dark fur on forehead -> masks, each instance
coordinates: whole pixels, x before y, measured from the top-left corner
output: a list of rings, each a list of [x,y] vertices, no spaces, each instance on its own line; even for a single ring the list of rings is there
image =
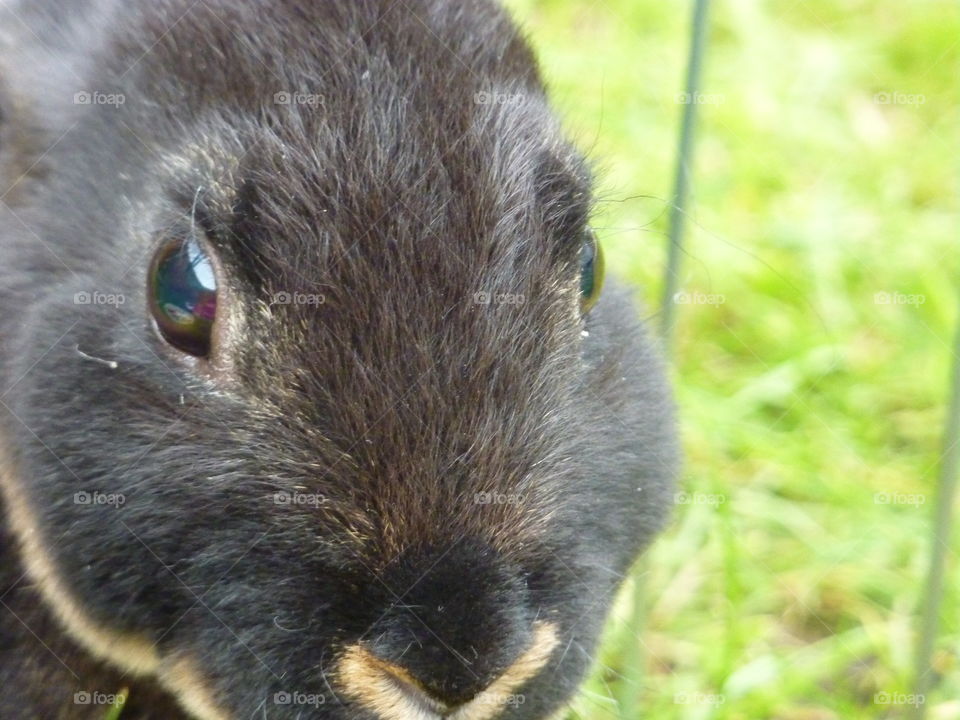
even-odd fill
[[[471,491],[527,493],[527,510],[483,508],[472,531],[469,514],[458,518],[455,532],[481,532],[505,551],[523,540],[522,528],[548,515],[548,503],[536,514],[531,462],[543,477],[568,419],[549,413],[559,400],[542,392],[572,370],[577,326],[555,322],[576,312],[576,256],[589,207],[588,178],[579,158],[559,136],[526,46],[489,3],[402,6],[385,2],[339,5],[317,27],[316,58],[299,58],[284,47],[286,24],[299,27],[317,7],[286,6],[268,27],[278,35],[256,44],[259,52],[232,58],[247,28],[243,6],[212,7],[215,23],[201,13],[189,21],[214,32],[202,54],[227,54],[231,83],[217,83],[217,104],[192,118],[180,118],[194,138],[187,175],[175,179],[182,204],[192,200],[231,272],[243,278],[246,301],[263,309],[248,319],[246,350],[238,366],[247,383],[299,432],[323,439],[329,458],[350,481],[323,486],[332,510],[382,543],[371,562],[390,557],[427,528],[440,537],[452,531],[439,516],[453,503],[478,510],[464,500]],[[323,306],[271,303],[281,293],[322,295]],[[512,294],[523,303],[486,306],[473,301],[477,293]],[[276,104],[278,92],[316,96],[316,103]],[[504,425],[489,422],[507,404],[526,408]],[[442,477],[446,481],[428,502],[421,497],[425,480]],[[190,74],[182,86],[208,99],[205,86]],[[490,40],[458,31],[481,23],[489,29]],[[482,480],[461,475],[476,466],[495,469]],[[177,52],[185,39],[178,33],[176,43],[153,50]],[[423,70],[440,59],[444,72]],[[358,496],[370,512],[357,516]],[[379,31],[352,35],[367,25]],[[370,427],[371,417],[391,420]],[[336,502],[346,484],[351,493]]]
[[[250,24],[244,14],[264,11],[232,3],[203,10],[181,22],[194,24],[204,36],[196,38],[196,60],[181,84],[171,85],[164,70],[164,82],[153,82],[148,71],[138,82],[150,87],[169,88],[174,97],[151,97],[152,104],[174,103],[183,92],[196,93],[195,115],[181,119],[195,138],[194,149],[207,163],[178,188],[185,200],[204,185],[223,216],[239,214],[246,226],[233,229],[258,260],[272,252],[279,263],[318,259],[300,254],[326,250],[329,244],[315,242],[320,230],[331,243],[346,238],[354,251],[380,252],[381,237],[366,243],[372,224],[406,214],[414,222],[428,224],[453,216],[470,217],[478,234],[499,226],[508,243],[546,229],[575,245],[589,209],[589,179],[581,159],[562,139],[548,107],[530,51],[501,10],[489,3],[401,3],[384,1],[332,5],[294,4],[266,10],[279,16],[266,29],[276,37],[245,38]],[[317,30],[310,57],[284,46],[304,22]],[[175,43],[161,34],[151,53],[179,53],[184,41],[179,32]],[[275,97],[281,94],[310,96],[308,103],[277,104]],[[232,68],[228,78],[208,78],[208,66]],[[157,12],[155,33],[166,27],[168,13]],[[450,238],[456,253],[471,238]],[[544,229],[519,225],[540,219]],[[283,247],[273,247],[269,239],[280,236]],[[250,43],[258,52],[237,52]],[[387,240],[399,244],[405,239],[400,234]]]

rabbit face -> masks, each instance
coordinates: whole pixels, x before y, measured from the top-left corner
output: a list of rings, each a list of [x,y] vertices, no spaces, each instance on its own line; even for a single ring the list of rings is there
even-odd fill
[[[499,9],[480,1],[455,10],[440,2],[399,3],[201,3],[176,22],[189,4],[170,0],[136,12],[117,8],[87,69],[92,87],[124,101],[81,105],[40,123],[73,123],[62,143],[49,151],[3,241],[3,320],[3,487],[8,521],[23,543],[24,560],[65,629],[90,652],[128,671],[154,677],[194,716],[398,720],[545,719],[570,698],[589,663],[602,620],[626,571],[661,523],[675,457],[670,403],[658,360],[645,341],[626,294],[611,286],[590,313],[582,311],[583,253],[589,246],[590,180],[580,158],[560,139],[528,50]],[[164,300],[190,267],[209,322],[180,334]]]

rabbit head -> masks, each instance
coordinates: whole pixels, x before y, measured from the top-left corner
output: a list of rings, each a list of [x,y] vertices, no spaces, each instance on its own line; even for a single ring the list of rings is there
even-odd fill
[[[485,0],[457,3],[428,0],[352,2],[165,0],[148,3],[84,2],[67,17],[24,9],[30,37],[7,45],[8,138],[34,138],[38,149],[19,164],[7,140],[4,185],[18,188],[0,212],[0,323],[2,486],[7,519],[42,598],[75,643],[126,673],[154,678],[196,718],[359,718],[367,720],[535,720],[562,709],[587,669],[606,611],[635,558],[662,524],[676,456],[671,405],[662,370],[627,293],[609,283],[598,299],[589,169],[559,132],[530,50],[502,10]],[[203,300],[179,302],[178,291]]]

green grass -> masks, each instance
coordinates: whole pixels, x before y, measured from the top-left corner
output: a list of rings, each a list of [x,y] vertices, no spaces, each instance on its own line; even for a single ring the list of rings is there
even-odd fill
[[[691,206],[681,287],[685,292],[721,295],[722,303],[682,305],[674,350],[675,374],[687,460],[683,484],[699,501],[678,506],[673,524],[642,563],[645,626],[639,639],[630,630],[630,588],[611,623],[594,674],[570,716],[587,719],[630,717],[624,708],[643,707],[643,718],[807,720],[905,717],[907,706],[878,702],[878,694],[910,693],[916,618],[927,560],[953,329],[960,286],[960,4],[953,0],[714,0]],[[612,267],[619,268],[655,312],[665,255],[666,205],[671,191],[691,4],[648,0],[509,0],[537,47],[558,108],[567,119],[572,136],[599,161],[602,202],[597,221]],[[960,718],[960,543],[954,535],[937,657],[938,683],[926,700],[929,718]],[[882,293],[919,296],[914,304],[877,302]]]
[[[114,704],[107,713],[104,720],[118,720],[121,716],[128,697],[128,690],[125,688],[117,694]]]

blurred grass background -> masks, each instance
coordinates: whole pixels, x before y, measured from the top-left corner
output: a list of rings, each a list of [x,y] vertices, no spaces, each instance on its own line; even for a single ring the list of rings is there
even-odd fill
[[[673,523],[641,565],[646,624],[638,638],[630,629],[630,588],[612,620],[592,678],[569,715],[586,720],[640,716],[661,719],[811,720],[905,717],[910,710],[916,619],[925,575],[960,277],[960,3],[952,0],[713,0],[682,283],[683,300],[673,352],[687,463]],[[692,7],[690,0],[506,0],[537,46],[553,96],[574,137],[598,161],[602,200],[596,221],[614,271],[635,282],[655,316],[666,253],[666,220],[672,185]],[[930,719],[960,718],[960,541],[954,533],[936,662],[936,686],[924,699]]]

